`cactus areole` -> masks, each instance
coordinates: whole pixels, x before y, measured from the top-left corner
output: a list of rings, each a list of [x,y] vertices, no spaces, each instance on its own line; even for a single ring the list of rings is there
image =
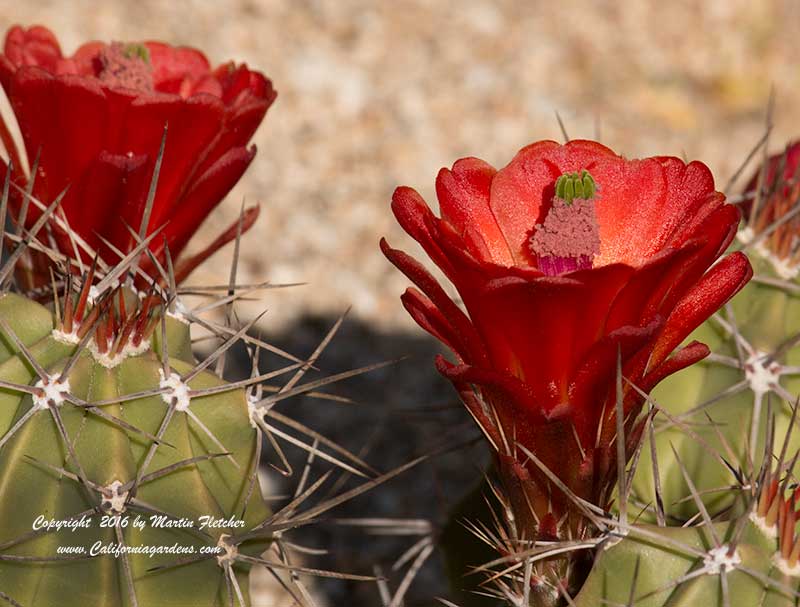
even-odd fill
[[[697,341],[678,349],[684,338],[746,284],[753,270],[741,252],[720,258],[735,234],[741,213],[716,190],[707,166],[670,157],[627,160],[594,141],[573,141],[563,145],[543,140],[521,150],[509,165],[499,171],[477,158],[465,158],[440,171],[435,185],[442,217],[436,217],[418,193],[404,186],[395,191],[391,208],[402,227],[416,240],[457,289],[466,311],[457,305],[420,263],[382,241],[383,253],[416,284],[401,300],[417,323],[453,350],[455,362],[438,357],[437,367],[454,385],[495,451],[498,474],[514,515],[517,537],[522,540],[567,540],[590,536],[596,532],[577,499],[609,510],[618,476],[618,453],[629,459],[643,430],[642,397],[663,378],[706,356],[709,350]],[[574,589],[580,578],[566,558],[559,563],[537,562],[531,599],[535,606],[558,603],[557,582]],[[618,426],[624,430],[625,443],[617,446]],[[619,406],[624,413],[620,425],[615,414]]]
[[[230,62],[212,70],[206,57],[196,49],[152,42],[130,44],[90,42],[83,45],[71,56],[65,56],[52,32],[38,25],[27,29],[15,26],[8,31],[0,61],[0,82],[10,102],[23,140],[20,147],[12,136],[11,126],[0,119],[0,136],[14,168],[10,205],[13,219],[29,229],[47,207],[63,193],[60,209],[48,223],[57,247],[63,254],[91,259],[96,251],[107,264],[113,264],[136,245],[136,234],[143,237],[163,228],[149,246],[163,264],[165,242],[176,262],[176,274],[179,280],[221,245],[235,237],[235,225],[194,258],[177,259],[196,229],[239,179],[255,156],[255,147],[247,145],[276,96],[270,81],[258,72]],[[18,272],[22,289],[49,283],[48,260],[43,255],[29,254]],[[256,219],[256,206],[247,212],[245,230]],[[141,263],[155,277],[156,271],[148,258]],[[157,188],[150,190],[158,166]],[[31,175],[24,172],[23,160],[27,159]],[[0,180],[9,167],[1,163]],[[30,191],[36,201],[27,200],[24,191]]]

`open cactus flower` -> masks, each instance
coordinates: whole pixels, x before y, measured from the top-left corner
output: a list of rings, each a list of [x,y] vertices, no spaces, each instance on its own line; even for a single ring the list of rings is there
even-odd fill
[[[149,246],[159,263],[165,264],[165,245],[175,261],[178,282],[219,247],[236,237],[236,224],[193,258],[180,259],[180,254],[198,227],[241,177],[255,155],[255,147],[247,145],[277,95],[268,79],[258,72],[230,62],[213,69],[201,51],[157,42],[91,42],[83,45],[71,56],[64,55],[55,36],[46,27],[13,27],[8,31],[0,61],[0,83],[10,102],[23,141],[16,141],[9,123],[0,119],[0,136],[13,169],[10,211],[13,220],[30,230],[48,206],[60,200],[44,231],[63,255],[90,261],[96,254],[107,264],[114,264],[136,246],[137,241],[161,229]],[[50,283],[47,257],[29,251],[17,270],[22,288],[35,288]],[[258,214],[257,206],[246,211],[243,229],[250,227]],[[155,264],[145,255],[141,267],[158,280]],[[0,180],[9,167],[1,163]]]
[[[687,336],[745,285],[753,272],[743,253],[724,254],[736,234],[740,211],[715,190],[713,178],[704,164],[667,157],[627,160],[594,141],[571,141],[565,145],[543,140],[521,150],[509,165],[499,171],[477,158],[460,159],[451,169],[441,169],[435,185],[442,217],[436,217],[414,189],[397,188],[391,206],[398,221],[452,282],[464,306],[458,306],[420,263],[382,241],[383,252],[418,288],[406,290],[402,303],[420,325],[452,350],[456,360],[437,359],[437,369],[452,382],[493,448],[502,491],[513,514],[515,537],[522,542],[579,540],[599,534],[591,509],[610,510],[619,474],[638,445],[647,417],[641,415],[645,395],[661,380],[708,355],[707,347],[695,341],[679,348]],[[569,559],[559,564],[538,562],[532,576],[541,605],[552,604],[554,589],[575,587]]]

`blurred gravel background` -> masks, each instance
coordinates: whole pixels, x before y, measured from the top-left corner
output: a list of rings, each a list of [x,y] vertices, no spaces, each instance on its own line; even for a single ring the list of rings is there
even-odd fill
[[[304,281],[307,286],[267,294],[268,313],[261,324],[266,336],[299,354],[308,354],[340,312],[352,305],[350,319],[322,362],[329,372],[405,354],[414,356],[397,368],[345,385],[340,391],[359,400],[359,407],[302,402],[284,409],[357,451],[376,430],[381,432],[368,458],[383,470],[409,459],[463,421],[449,390],[429,366],[435,347],[406,317],[397,300],[407,281],[382,258],[376,246],[381,235],[410,252],[419,251],[397,227],[387,208],[393,188],[401,183],[415,187],[432,203],[435,172],[462,156],[475,154],[501,167],[524,145],[539,138],[562,138],[554,114],[559,111],[570,137],[595,137],[629,157],[667,153],[705,161],[716,175],[720,189],[763,132],[765,110],[771,86],[776,98],[773,150],[800,133],[796,109],[800,103],[800,3],[795,0],[485,1],[481,0],[368,2],[361,0],[148,0],[126,1],[2,0],[0,25],[43,23],[54,29],[68,53],[85,39],[122,40],[156,39],[202,47],[214,64],[235,57],[270,75],[280,95],[255,139],[260,151],[248,174],[210,220],[209,227],[232,221],[242,199],[262,202],[262,217],[244,242],[240,280]],[[449,456],[336,515],[437,517],[467,487],[483,457],[479,449]],[[304,536],[304,540],[336,551],[323,565],[366,574],[400,554],[330,526]],[[315,590],[321,605],[379,605],[373,586],[340,584],[319,584]],[[409,606],[446,590],[435,560],[411,590]],[[227,281],[229,254],[223,253],[190,279],[191,284]],[[267,580],[259,577],[260,607],[290,604],[274,594]],[[242,308],[245,317],[264,307],[260,300]],[[426,416],[415,413],[422,405],[434,409]],[[211,228],[197,237],[200,243],[212,236]]]

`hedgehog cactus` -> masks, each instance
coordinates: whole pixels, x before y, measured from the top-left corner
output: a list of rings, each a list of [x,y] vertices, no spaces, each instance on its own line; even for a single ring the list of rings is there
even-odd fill
[[[275,96],[268,79],[244,66],[226,65],[212,71],[200,51],[152,42],[136,45],[89,43],[71,57],[64,57],[54,36],[43,27],[10,29],[0,61],[0,82],[9,98],[22,134],[22,148],[13,139],[5,117],[0,123],[0,136],[11,161],[0,164],[4,183],[0,216],[0,246],[10,251],[0,274],[0,487],[0,600],[15,605],[249,605],[248,571],[268,545],[274,528],[256,477],[262,442],[260,381],[303,365],[296,359],[278,372],[228,384],[209,369],[247,330],[216,332],[225,343],[199,365],[193,358],[188,317],[181,312],[176,285],[204,258],[251,226],[258,209],[245,212],[236,224],[195,257],[171,264],[202,221],[239,178],[255,154],[245,147]],[[7,212],[16,225],[15,234],[4,232]],[[29,176],[23,171],[25,153],[34,159]],[[48,302],[44,306],[24,296],[27,291]]]
[[[121,289],[101,293],[89,305],[90,274],[78,296],[67,288],[54,312],[10,292],[0,300],[0,322],[5,346],[0,371],[3,390],[0,423],[0,549],[0,590],[21,605],[227,605],[233,587],[243,603],[248,601],[247,564],[241,556],[258,557],[265,547],[269,531],[260,527],[269,515],[253,477],[259,454],[251,402],[241,384],[227,384],[186,357],[191,347],[183,321],[159,315],[150,298],[126,300]]]
[[[737,607],[795,607],[796,601],[797,575],[779,564],[773,557],[776,553],[775,542],[747,520],[738,529],[735,521],[700,527],[662,527],[642,525],[632,529],[630,535],[616,544],[601,547],[592,572],[578,596],[572,599],[574,607],[594,607],[598,605],[613,604],[641,607],[688,607],[698,605],[715,605]],[[730,540],[735,532],[735,546]]]
[[[796,606],[800,597],[800,492],[794,479],[800,441],[797,395],[800,391],[799,143],[765,163],[740,200],[747,222],[734,242],[741,211],[725,201],[704,164],[665,157],[629,161],[594,141],[530,144],[500,171],[475,158],[464,158],[436,178],[442,217],[436,217],[415,190],[398,188],[391,204],[396,217],[456,287],[463,309],[416,260],[382,241],[383,254],[416,284],[401,299],[415,321],[452,350],[454,361],[437,358],[437,369],[454,385],[495,456],[488,484],[497,509],[471,525],[475,534],[500,553],[477,570],[489,574],[483,593],[518,607],[581,607]],[[20,126],[21,143],[0,119],[0,136],[9,160],[1,163],[0,246],[9,250],[0,278],[0,600],[11,605],[248,606],[248,570],[279,537],[281,529],[300,524],[412,466],[421,458],[288,520],[328,475],[305,487],[305,474],[292,502],[274,516],[264,504],[257,474],[263,438],[276,434],[350,473],[366,477],[367,464],[299,423],[283,421],[314,439],[313,447],[268,426],[263,417],[274,402],[357,372],[294,386],[327,342],[306,362],[273,349],[292,362],[270,373],[244,380],[228,384],[210,370],[250,327],[216,333],[225,342],[199,364],[193,357],[188,314],[178,303],[177,284],[210,254],[251,227],[259,211],[252,207],[205,249],[191,258],[177,259],[202,220],[238,180],[255,155],[248,142],[276,95],[265,76],[231,63],[212,70],[200,51],[157,43],[90,43],[66,57],[48,29],[13,27],[0,57],[0,80]],[[295,376],[275,397],[261,398],[261,382],[295,369]],[[234,270],[226,303],[236,299]],[[323,443],[350,463],[318,450]],[[17,229],[5,234],[6,214]]]
[[[777,457],[764,459],[759,469],[745,477],[747,489],[735,495],[742,498],[743,507],[723,520],[713,520],[686,468],[675,454],[682,475],[689,488],[690,498],[703,521],[697,526],[615,525],[615,530],[598,539],[598,554],[592,571],[581,591],[572,603],[575,607],[587,607],[602,604],[623,604],[641,607],[679,607],[693,605],[719,605],[723,607],[795,607],[800,597],[800,534],[797,529],[800,512],[798,508],[798,490],[793,482],[797,456],[789,458],[792,430],[797,420],[796,407],[790,417],[783,442],[775,443],[775,416],[768,416],[765,431],[767,438],[766,449],[776,446]]]
[[[746,507],[737,515],[720,522],[711,519],[688,475],[684,477],[692,488],[690,494],[702,516],[701,524],[682,527],[640,523],[628,523],[615,516],[597,516],[599,533],[593,538],[579,542],[543,542],[538,545],[521,547],[502,535],[503,557],[495,559],[483,566],[510,606],[527,606],[534,595],[527,561],[546,560],[550,554],[595,552],[592,567],[579,592],[572,594],[562,585],[556,584],[545,587],[555,604],[572,607],[595,607],[599,605],[624,605],[630,607],[687,607],[697,605],[717,605],[721,607],[795,607],[800,596],[800,537],[795,526],[799,516],[796,488],[790,487],[784,476],[793,474],[794,463],[781,459],[777,466],[762,468],[750,481]],[[479,605],[496,604],[478,601]]]
[[[687,336],[750,279],[751,267],[741,252],[720,259],[735,233],[740,213],[716,191],[709,170],[701,163],[661,157],[630,162],[593,141],[572,141],[562,146],[554,142],[537,142],[521,150],[508,166],[498,171],[478,159],[467,158],[440,172],[436,183],[442,218],[435,217],[418,194],[408,188],[397,188],[391,205],[400,225],[416,239],[457,288],[467,312],[462,311],[418,262],[382,242],[383,253],[421,289],[408,289],[402,300],[415,321],[454,351],[455,363],[438,358],[438,370],[451,381],[492,447],[500,490],[511,518],[509,537],[518,544],[591,541],[599,531],[596,511],[609,510],[618,478],[625,484],[625,466],[636,452],[650,415],[641,415],[644,397],[659,381],[706,356],[709,350],[698,341],[676,349]],[[523,594],[535,607],[556,605],[560,598],[551,589],[560,586],[570,593],[579,587],[592,553],[555,550],[550,558],[531,565],[528,576],[535,586]]]

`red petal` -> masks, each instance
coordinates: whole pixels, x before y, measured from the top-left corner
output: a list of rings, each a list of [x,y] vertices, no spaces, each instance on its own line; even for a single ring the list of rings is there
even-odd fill
[[[222,88],[222,99],[226,105],[235,105],[248,98],[262,99],[267,100],[271,103],[275,95],[271,81],[258,72],[249,70],[246,64],[236,66],[232,61],[219,67],[212,73]]]
[[[10,99],[18,120],[29,158],[34,158],[41,148],[40,173],[37,177],[36,191],[47,204],[69,184],[74,182],[99,154],[105,135],[108,115],[105,95],[96,81],[76,76],[65,75],[56,78],[35,66],[18,70],[11,86]]]
[[[60,46],[54,34],[48,29],[42,26],[35,26],[25,29],[17,25],[10,28],[6,36],[4,52],[9,61],[16,67],[29,66],[37,66],[50,71],[54,71],[57,64],[62,57]]]
[[[722,197],[708,198],[715,195],[713,179],[706,166],[696,161],[687,165],[677,158],[655,158],[604,165],[591,172],[600,187],[600,195],[596,207],[601,239],[601,255],[595,260],[596,264],[618,262],[639,265],[668,246],[679,246],[694,233],[693,226],[703,222],[708,212],[722,205]]]
[[[411,317],[425,330],[444,344],[461,359],[468,357],[467,350],[462,344],[457,333],[438,308],[425,295],[413,288],[408,288],[401,297],[401,301]]]
[[[571,381],[570,400],[575,407],[575,424],[583,443],[594,441],[605,397],[615,382],[618,355],[624,365],[631,356],[647,344],[663,325],[663,319],[655,318],[645,327],[626,326],[615,330],[597,342],[586,355]]]
[[[656,310],[660,313],[666,313],[673,309],[685,292],[693,287],[706,271],[728,246],[735,235],[741,212],[737,207],[725,204],[717,207],[709,215],[706,221],[700,225],[694,234],[694,241],[690,241],[683,247],[700,245],[697,251],[680,263],[675,263],[664,276],[662,290],[653,292],[647,306],[647,310]]]
[[[417,241],[436,264],[455,282],[453,269],[450,262],[431,233],[431,227],[437,226],[440,220],[434,216],[430,209],[420,195],[413,188],[399,187],[393,192],[391,207],[396,219],[403,229]]]
[[[0,82],[7,96],[10,94],[10,88],[13,77],[17,69],[5,55],[0,55]]]
[[[146,195],[149,173],[146,156],[113,155],[102,151],[97,158],[85,172],[78,183],[68,191],[63,204],[64,209],[76,209],[71,213],[66,213],[70,226],[94,249],[101,252],[101,256],[105,261],[112,263],[118,260],[118,256],[101,244],[98,234],[109,240],[114,246],[126,253],[131,238],[122,224],[125,218],[130,216],[129,208],[139,206],[140,202]],[[139,227],[138,223],[133,223],[129,226],[138,232]],[[113,238],[116,233],[125,234],[122,238]],[[72,246],[68,245],[67,251],[72,252]]]
[[[486,362],[485,348],[478,334],[467,316],[450,298],[431,274],[418,262],[404,252],[391,248],[385,239],[381,239],[380,244],[381,249],[385,256],[413,282],[431,301],[441,312],[454,329],[454,333],[460,337],[459,341],[462,345],[459,351],[460,356],[467,360],[475,362]]]
[[[69,60],[73,73],[85,76],[96,76],[98,71],[98,66],[96,60],[101,51],[105,50],[109,46],[105,43],[96,41],[92,41],[81,45]],[[62,64],[61,71],[65,68]]]
[[[696,328],[741,289],[751,279],[753,271],[749,261],[743,253],[737,252],[722,259],[706,273],[700,281],[678,303],[667,320],[665,327],[657,342],[648,366],[651,370],[657,368],[675,348]]]
[[[210,65],[204,54],[197,49],[186,47],[175,47],[158,41],[149,41],[144,43],[150,54],[150,60],[153,67],[153,78],[156,90],[169,93],[178,93],[182,82],[187,79],[198,80],[210,72]]]
[[[20,151],[8,125],[1,115],[0,117],[0,141],[7,152],[12,166],[19,168],[21,170],[22,165]],[[2,163],[5,167],[5,162]]]
[[[262,121],[274,97],[270,100],[262,99],[249,100],[232,108],[225,107],[223,122],[218,136],[208,151],[203,163],[197,168],[202,173],[212,164],[218,160],[221,155],[231,148],[246,146]]]
[[[700,242],[677,249],[665,250],[649,259],[645,264],[637,268],[615,299],[609,312],[606,324],[606,333],[627,326],[643,326],[650,323],[654,317],[660,313],[661,308],[657,306],[648,307],[648,301],[660,301],[658,298],[671,288],[674,268],[681,266],[700,249]]]
[[[441,221],[431,215],[424,218],[429,233],[438,246],[442,254],[446,257],[450,270],[455,278],[454,282],[459,289],[468,295],[471,287],[483,285],[491,279],[513,276],[529,281],[544,276],[537,268],[526,266],[511,266],[499,265],[489,261],[483,261],[470,252],[471,246],[464,241],[469,238],[469,231],[463,240],[448,222]]]
[[[559,277],[541,277],[531,281],[511,277],[490,281],[482,292],[464,300],[475,325],[489,349],[490,357],[495,368],[517,376],[530,385],[542,402],[541,406],[547,410],[569,400],[569,379],[594,342],[603,335],[605,320],[612,302],[634,269],[622,265],[613,265]]]
[[[513,265],[513,258],[503,235],[491,211],[489,202],[492,180],[496,173],[495,169],[481,160],[474,158],[467,158],[455,162],[452,171],[443,168],[437,177],[436,184],[442,219],[452,225],[456,232],[463,237],[468,232],[475,241],[479,240],[488,256],[482,256],[488,261],[504,265]]]
[[[173,255],[177,257],[198,227],[215,207],[219,204],[238,181],[256,154],[255,145],[250,148],[236,148],[231,150],[221,158],[209,170],[193,183],[192,188],[180,201],[178,207],[171,216],[163,218],[169,221],[163,232],[168,241]],[[151,222],[151,226],[154,230],[159,224]]]
[[[638,387],[642,390],[648,393],[661,381],[667,377],[701,360],[710,354],[710,350],[706,345],[696,341],[694,341],[678,350],[649,373],[639,382]]]
[[[167,124],[167,131],[164,157],[159,178],[156,199],[151,220],[151,226],[159,225],[175,211],[176,205],[193,175],[194,170],[217,135],[222,119],[222,104],[218,99],[208,95],[196,96],[186,100],[173,96],[139,96],[130,106],[127,118],[127,127],[120,142],[120,153],[148,154],[155,160]]]
[[[514,413],[520,414],[517,425],[522,432],[524,427],[538,425],[546,420],[535,393],[523,382],[513,376],[489,369],[481,368],[469,365],[453,365],[449,363],[441,356],[437,356],[436,361],[437,370],[446,378],[457,384],[464,383],[470,383],[478,386],[484,391],[488,392],[490,400],[495,403],[503,403],[503,406],[498,408],[498,413],[507,416]],[[509,407],[514,411],[509,411]]]

